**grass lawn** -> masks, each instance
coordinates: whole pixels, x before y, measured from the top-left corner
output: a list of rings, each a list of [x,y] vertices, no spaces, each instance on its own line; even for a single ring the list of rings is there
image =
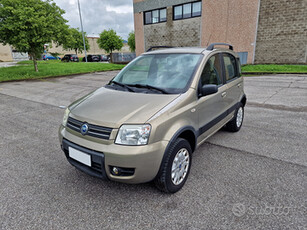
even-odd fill
[[[270,74],[281,73],[307,73],[307,65],[284,65],[268,64],[264,65],[258,64],[260,65],[246,65],[242,66],[242,72],[243,74],[256,73],[266,73]]]
[[[94,72],[103,71],[118,70],[122,69],[125,65],[105,63],[100,63],[92,62],[88,63],[80,62],[70,62],[68,63],[57,60],[51,60],[47,61],[38,61],[38,65],[39,73],[34,71],[33,61],[25,61],[19,62],[17,66],[7,67],[0,68],[0,82],[7,81],[17,80],[34,79],[38,79],[51,77]],[[242,66],[242,71],[243,75],[256,74],[262,74],[295,73],[307,73],[307,65],[279,65],[269,64],[267,65],[246,65]]]
[[[37,79],[58,76],[62,76],[74,74],[88,73],[92,72],[103,71],[118,70],[123,69],[124,65],[105,63],[98,63],[94,62],[88,63],[78,62],[70,62],[66,63],[56,60],[51,60],[47,61],[38,61],[38,68],[39,72],[34,72],[34,66],[32,61],[25,61],[19,62],[17,66],[7,67],[0,68],[0,82],[5,81],[19,80],[32,79]]]

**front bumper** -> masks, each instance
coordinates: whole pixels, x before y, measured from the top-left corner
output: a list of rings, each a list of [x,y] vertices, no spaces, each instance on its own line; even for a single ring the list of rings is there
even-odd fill
[[[74,131],[67,129],[61,125],[59,132],[59,137],[62,148],[68,160],[73,166],[90,175],[104,179],[108,178],[115,181],[135,184],[136,183],[144,183],[152,180],[157,176],[168,141],[162,141],[142,146],[127,146],[114,144],[114,140],[102,140],[95,138],[90,138],[82,135]],[[91,167],[83,164],[69,157],[68,150],[69,146],[74,148],[91,156]],[[125,169],[133,169],[133,174],[121,175],[117,176],[112,173],[111,169],[113,166]]]
[[[61,147],[64,152],[66,157],[70,164],[74,166],[80,170],[92,176],[94,176],[103,179],[107,179],[106,172],[105,173],[104,155],[103,153],[94,151],[83,147],[73,143],[65,139],[63,139]],[[75,160],[69,156],[69,147],[71,147],[77,150],[87,154],[90,155],[91,159],[91,167],[90,167]]]

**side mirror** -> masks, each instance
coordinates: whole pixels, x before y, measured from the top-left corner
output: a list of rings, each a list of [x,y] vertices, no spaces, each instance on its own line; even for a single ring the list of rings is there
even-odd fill
[[[213,84],[207,84],[203,86],[202,86],[200,94],[200,97],[210,95],[218,92],[218,86]]]

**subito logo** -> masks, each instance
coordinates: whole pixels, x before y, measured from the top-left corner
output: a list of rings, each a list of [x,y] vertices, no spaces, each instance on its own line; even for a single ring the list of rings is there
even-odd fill
[[[233,205],[232,210],[233,214],[238,217],[242,217],[246,212],[246,208],[244,204],[238,203],[237,203]]]

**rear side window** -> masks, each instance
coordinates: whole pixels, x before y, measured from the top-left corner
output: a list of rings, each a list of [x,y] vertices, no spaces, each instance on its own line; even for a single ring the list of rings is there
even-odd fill
[[[222,75],[220,59],[218,54],[216,54],[209,58],[203,70],[201,77],[201,85],[212,84],[218,85],[222,84]]]
[[[238,77],[238,73],[236,61],[235,57],[229,54],[223,54],[223,57],[225,68],[226,81],[232,80],[233,79],[237,77]]]

